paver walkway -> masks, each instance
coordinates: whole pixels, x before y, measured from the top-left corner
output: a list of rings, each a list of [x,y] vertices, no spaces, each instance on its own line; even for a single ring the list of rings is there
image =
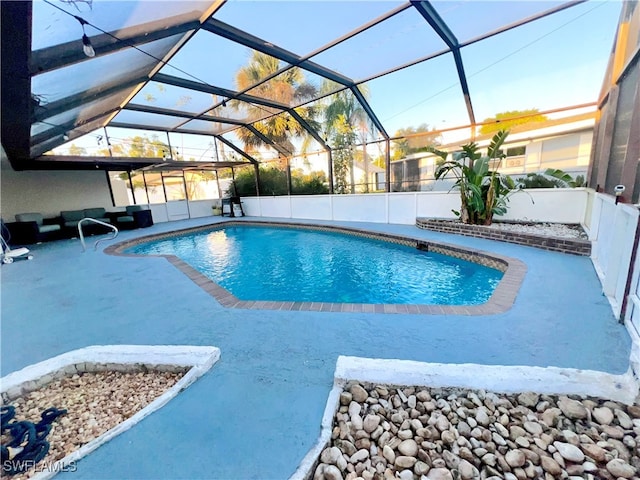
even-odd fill
[[[77,479],[287,479],[315,442],[338,355],[406,359],[432,362],[554,366],[622,373],[627,370],[630,342],[624,327],[615,321],[589,259],[509,244],[420,230],[413,226],[333,222],[341,224],[463,245],[519,258],[529,269],[513,308],[506,313],[489,316],[435,316],[350,313],[227,310],[162,258],[123,258],[92,251],[82,254],[78,239],[33,246],[35,259],[2,266],[1,303],[1,375],[70,350],[96,344],[179,344],[212,345],[221,348],[221,359],[214,368],[158,412],[80,461],[72,478]],[[121,239],[204,224],[212,219],[200,219],[160,224],[144,230],[122,232]]]

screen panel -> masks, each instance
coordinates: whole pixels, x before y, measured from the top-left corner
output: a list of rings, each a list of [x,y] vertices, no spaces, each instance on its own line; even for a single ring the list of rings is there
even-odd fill
[[[40,97],[47,103],[66,98],[78,93],[89,91],[99,91],[107,85],[123,83],[146,75],[159,63],[157,59],[162,59],[182,36],[180,34],[145,44],[140,48],[149,55],[132,48],[124,49],[107,55],[96,57],[36,76],[32,78],[32,93]]]

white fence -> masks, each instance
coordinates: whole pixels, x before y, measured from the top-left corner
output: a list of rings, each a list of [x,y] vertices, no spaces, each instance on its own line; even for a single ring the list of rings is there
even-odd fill
[[[630,280],[630,288],[629,295],[627,299],[626,309],[624,321],[633,343],[631,355],[631,362],[636,372],[640,372],[640,249],[636,243],[635,255],[636,255]]]
[[[152,212],[152,216],[154,223],[159,223],[184,219],[189,218],[196,218],[210,216],[213,214],[212,206],[216,205],[220,205],[220,201],[215,198],[210,200],[204,200],[188,201],[184,200],[161,203],[153,203],[148,206]]]
[[[445,218],[456,218],[452,211],[460,208],[460,198],[458,192],[398,192],[392,193],[350,195],[329,195],[261,197],[246,197],[242,199],[245,212],[249,216],[283,218],[347,221],[399,224],[415,224],[416,217]],[[514,220],[580,224],[584,222],[589,194],[587,189],[577,188],[575,189],[539,189],[516,192],[510,199],[508,213],[501,219]]]
[[[632,272],[630,267],[634,250],[636,246],[636,232],[639,214],[637,207],[624,204],[615,204],[613,197],[606,195],[593,193],[590,218],[589,237],[592,242],[592,260],[603,287],[603,292],[611,304],[615,316],[619,319],[625,299],[625,292]],[[637,283],[638,269],[635,273]]]
[[[622,318],[632,340],[630,362],[636,376],[640,376],[640,248],[638,242],[639,226],[639,211],[637,206],[616,203],[613,197],[601,194],[591,193],[588,208],[590,213],[585,220],[586,226],[589,230],[589,237],[592,242],[592,260],[603,287],[603,292],[609,300],[614,314],[618,320]]]

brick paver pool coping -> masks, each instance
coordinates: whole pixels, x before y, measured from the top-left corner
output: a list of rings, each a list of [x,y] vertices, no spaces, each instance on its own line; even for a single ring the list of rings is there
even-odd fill
[[[105,253],[122,256],[142,256],[124,253],[126,249],[139,244],[198,232],[219,230],[227,227],[244,225],[304,229],[336,232],[405,245],[462,259],[500,270],[504,275],[488,301],[479,305],[364,304],[353,303],[303,302],[263,301],[240,300],[231,293],[174,255],[157,255],[165,258],[223,306],[228,308],[300,311],[311,311],[410,314],[457,315],[487,315],[501,313],[510,309],[514,303],[527,269],[526,265],[518,259],[497,254],[449,244],[349,227],[262,221],[228,221],[224,222],[141,237],[116,244],[105,249]]]

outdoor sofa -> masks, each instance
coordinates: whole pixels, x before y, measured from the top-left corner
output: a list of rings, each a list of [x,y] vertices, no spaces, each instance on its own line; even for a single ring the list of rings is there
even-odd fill
[[[45,218],[42,214],[35,212],[30,213],[21,213],[15,215],[16,221],[3,224],[9,229],[10,238],[9,240],[12,245],[34,244],[40,242],[59,239],[63,237],[63,233],[59,218]]]
[[[91,218],[124,230],[148,227],[154,224],[153,222],[150,209],[137,205],[127,206],[124,211],[107,212],[105,208],[100,207],[77,210],[66,210],[60,212],[60,216],[52,218],[44,218],[43,214],[35,212],[15,214],[16,222],[4,223],[9,231],[11,245],[25,245],[65,238],[73,238],[78,236],[78,223],[85,218]],[[82,223],[82,231],[85,236],[108,233],[112,228],[93,222],[88,221]]]

